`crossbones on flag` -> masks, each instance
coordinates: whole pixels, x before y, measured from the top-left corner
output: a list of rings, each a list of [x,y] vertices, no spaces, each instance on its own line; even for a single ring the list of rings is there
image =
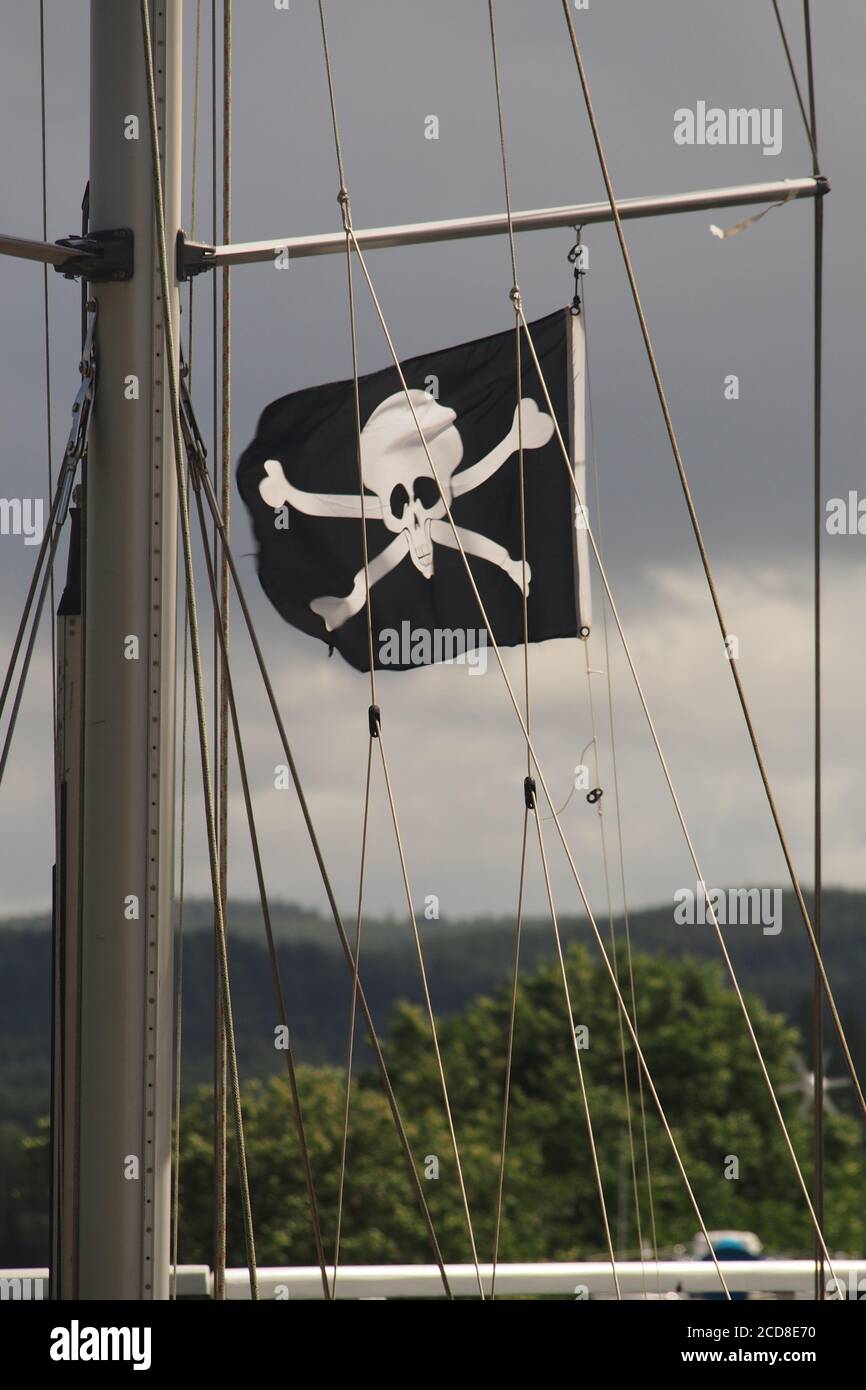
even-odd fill
[[[497,642],[508,647],[524,641],[518,448],[518,408],[522,414],[529,641],[588,634],[590,623],[586,524],[572,487],[525,336],[521,335],[522,380],[518,407],[514,330],[411,359],[401,365],[417,417]],[[350,380],[296,391],[268,405],[238,466],[238,487],[250,511],[258,543],[258,572],[264,591],[287,622],[337,649],[355,669],[369,670],[365,577],[362,546],[354,383]],[[361,452],[375,666],[402,670],[434,660],[441,646],[415,641],[416,634],[464,634],[473,646],[485,644],[484,622],[397,371],[393,367],[360,378]],[[563,309],[529,326],[556,417],[574,467],[579,495],[585,500],[584,341],[582,320]],[[394,633],[412,638],[394,647]]]

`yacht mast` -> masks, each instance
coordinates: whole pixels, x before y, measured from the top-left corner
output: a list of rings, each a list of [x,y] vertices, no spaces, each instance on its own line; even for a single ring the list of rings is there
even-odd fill
[[[55,1096],[65,1096],[66,1132],[55,1146],[53,1262],[55,1298],[148,1300],[168,1297],[170,1204],[172,951],[177,503],[163,337],[163,305],[157,264],[142,27],[138,0],[91,0],[90,223],[95,232],[129,227],[133,235],[132,278],[90,282],[89,295],[97,303],[96,356],[98,380],[83,493],[83,731],[80,844],[66,842],[68,872],[58,881],[58,906],[67,933],[58,950],[80,956],[80,972],[60,972],[58,982],[62,1016],[80,1026],[79,1066],[71,1047],[61,1047],[55,1061]],[[180,225],[181,0],[150,0],[167,224]],[[177,323],[179,304],[175,285],[169,308]],[[80,899],[72,887],[80,872]]]

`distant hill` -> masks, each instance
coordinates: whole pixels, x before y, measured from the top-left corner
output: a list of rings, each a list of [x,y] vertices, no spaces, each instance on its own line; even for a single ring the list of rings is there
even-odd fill
[[[47,917],[0,920],[0,1122],[26,1124],[48,1108],[50,941]],[[339,1063],[344,1058],[351,976],[340,951],[333,922],[313,910],[274,903],[273,917],[294,1048],[300,1061]],[[508,918],[426,921],[418,915],[434,1006],[443,1016],[457,1011],[477,995],[491,993],[508,981],[513,951],[514,921]],[[778,936],[765,936],[757,926],[727,927],[725,937],[741,982],[806,1031],[809,1025],[812,978],[811,952],[793,899],[787,894],[783,904],[783,928]],[[273,987],[258,906],[247,902],[231,902],[228,913],[233,1002],[242,1076],[269,1074],[280,1064],[273,1047],[274,1008]],[[832,890],[824,895],[825,960],[857,1062],[866,1069],[866,1010],[863,1003],[866,974],[866,893]],[[207,1080],[210,1068],[213,977],[210,904],[196,900],[185,907],[184,982],[184,1076],[187,1083]],[[421,1000],[418,966],[408,921],[372,917],[364,921],[361,975],[380,1032],[386,1035],[389,1015],[397,999]],[[670,905],[631,914],[630,929],[634,951],[718,959],[718,946],[712,927],[676,925]],[[521,960],[527,970],[552,954],[553,942],[549,921],[530,919],[523,926]],[[560,924],[564,941],[592,941],[587,920],[567,917]],[[837,1075],[840,1066],[828,1026],[829,1070]],[[608,925],[600,923],[607,943]]]

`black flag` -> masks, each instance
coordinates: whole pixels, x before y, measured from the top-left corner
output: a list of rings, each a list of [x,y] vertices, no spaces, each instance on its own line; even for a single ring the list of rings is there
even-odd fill
[[[349,380],[297,391],[267,406],[238,468],[238,487],[250,510],[259,547],[258,573],[265,592],[286,621],[337,649],[356,670],[370,669],[353,381]],[[379,669],[405,669],[439,660],[458,659],[487,645],[485,627],[398,374],[391,368],[360,378],[361,445],[375,665]],[[404,362],[403,370],[415,410],[497,642],[506,647],[523,641],[523,615],[515,337],[513,330]],[[523,428],[529,637],[532,642],[589,632],[586,531],[527,343],[522,335],[521,411]],[[570,449],[581,496],[584,476],[584,382],[582,322],[564,309],[529,326],[562,436]]]

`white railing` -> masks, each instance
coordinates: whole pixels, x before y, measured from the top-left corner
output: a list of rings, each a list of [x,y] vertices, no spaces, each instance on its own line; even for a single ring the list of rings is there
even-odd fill
[[[504,1263],[497,1266],[496,1295],[566,1295],[576,1299],[616,1296],[610,1262],[577,1262],[573,1263]],[[441,1275],[436,1265],[345,1266],[338,1270],[336,1292],[339,1299],[445,1298]],[[718,1276],[712,1261],[617,1262],[616,1269],[623,1297],[638,1299],[721,1292]],[[814,1294],[815,1264],[810,1260],[723,1261],[721,1268],[730,1291],[810,1300]],[[260,1267],[257,1272],[260,1295],[263,1299],[323,1300],[324,1295],[319,1267]],[[827,1268],[828,1298],[866,1299],[866,1260],[833,1259],[834,1284]],[[25,1299],[47,1296],[47,1269],[0,1270],[0,1297]],[[213,1274],[207,1265],[178,1267],[177,1297],[211,1297]],[[474,1265],[445,1265],[450,1287],[457,1297],[478,1297],[478,1284]],[[226,1271],[226,1296],[233,1301],[250,1299],[248,1270],[241,1268]],[[489,1294],[492,1270],[490,1263],[479,1266],[485,1295]],[[333,1281],[333,1268],[328,1270],[329,1284]]]

